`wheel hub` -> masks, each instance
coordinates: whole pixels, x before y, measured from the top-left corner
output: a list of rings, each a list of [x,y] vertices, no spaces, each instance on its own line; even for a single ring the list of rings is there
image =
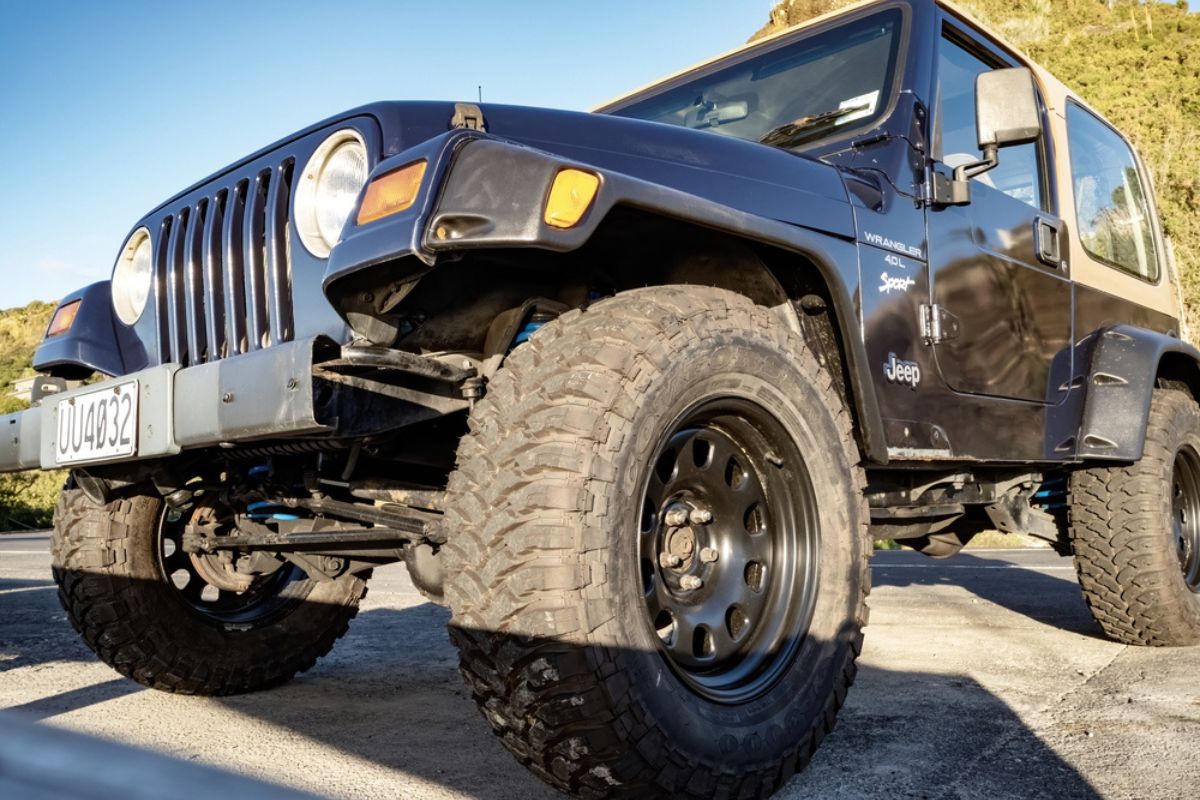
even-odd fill
[[[657,561],[663,568],[682,573],[691,571],[696,564],[698,535],[691,526],[671,526],[667,525]],[[683,503],[671,503],[672,507],[663,513],[664,520]]]
[[[733,702],[763,690],[779,672],[779,662],[794,653],[798,620],[807,625],[810,568],[815,562],[815,525],[803,524],[799,518],[811,509],[811,500],[794,479],[804,468],[798,453],[779,439],[786,435],[766,412],[745,401],[714,402],[681,420],[657,454],[643,497],[640,548],[647,615],[661,644],[664,657],[692,689],[713,699]],[[792,456],[780,465],[776,450]]]
[[[685,560],[690,560],[694,554],[696,542],[696,534],[689,526],[680,528],[672,528],[667,537],[667,549],[664,551]]]

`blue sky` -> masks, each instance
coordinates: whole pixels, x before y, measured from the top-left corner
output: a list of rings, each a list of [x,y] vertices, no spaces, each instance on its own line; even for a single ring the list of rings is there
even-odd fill
[[[518,2],[375,0],[301,2],[208,0],[197,2],[67,2],[0,3],[0,308],[22,305],[32,299],[53,300],[81,285],[107,277],[123,237],[141,215],[178,190],[230,162],[298,128],[361,103],[384,99],[473,99],[480,83],[487,101],[585,109],[621,92],[740,44],[766,20],[772,0],[522,0]]]
[[[478,83],[487,101],[582,109],[745,41],[767,18],[771,0],[647,0],[483,2],[479,0],[404,2],[275,2],[208,0],[204,2],[0,3],[0,243],[0,309],[36,299],[53,300],[86,283],[107,278],[124,236],[141,215],[175,192],[233,160],[312,122],[362,103],[383,99],[475,99]]]

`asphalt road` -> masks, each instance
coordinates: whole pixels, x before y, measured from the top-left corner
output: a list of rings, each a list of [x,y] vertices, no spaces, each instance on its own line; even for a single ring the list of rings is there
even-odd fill
[[[1046,798],[1190,798],[1200,790],[1200,649],[1154,650],[1124,647],[1102,639],[1080,599],[1070,561],[1043,550],[969,552],[939,563],[910,552],[882,552],[875,556],[871,622],[858,679],[834,732],[807,771],[787,785],[779,797]],[[219,699],[177,697],[142,689],[100,664],[73,633],[54,597],[45,534],[0,535],[0,706],[42,724],[91,734],[327,796],[354,798],[539,798],[556,796],[518,766],[497,743],[462,687],[444,628],[448,612],[422,601],[400,566],[377,571],[364,611],[329,657],[288,686],[256,695]],[[19,734],[0,726],[0,738]]]

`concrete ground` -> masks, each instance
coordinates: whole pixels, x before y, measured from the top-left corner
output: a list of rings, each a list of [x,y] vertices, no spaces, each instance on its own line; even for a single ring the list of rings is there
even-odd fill
[[[837,725],[808,770],[786,786],[780,798],[910,797],[915,798],[1188,798],[1200,793],[1200,649],[1154,650],[1124,647],[1102,639],[1081,601],[1070,562],[1046,550],[968,552],[942,563],[903,550],[875,555],[871,621],[859,676]],[[46,725],[85,732],[334,798],[539,798],[556,796],[514,762],[493,737],[462,687],[444,628],[448,612],[423,602],[399,565],[378,571],[364,610],[331,655],[287,687],[255,695],[222,699],[176,697],[142,689],[99,663],[71,630],[53,594],[45,534],[0,536],[0,706]],[[15,733],[0,726],[0,740]]]

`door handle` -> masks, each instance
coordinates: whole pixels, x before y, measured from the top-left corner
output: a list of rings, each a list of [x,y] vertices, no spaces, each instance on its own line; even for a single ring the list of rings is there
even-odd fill
[[[1039,260],[1051,267],[1059,268],[1062,264],[1061,239],[1061,223],[1041,217],[1036,217],[1034,224],[1034,239],[1035,247]]]

